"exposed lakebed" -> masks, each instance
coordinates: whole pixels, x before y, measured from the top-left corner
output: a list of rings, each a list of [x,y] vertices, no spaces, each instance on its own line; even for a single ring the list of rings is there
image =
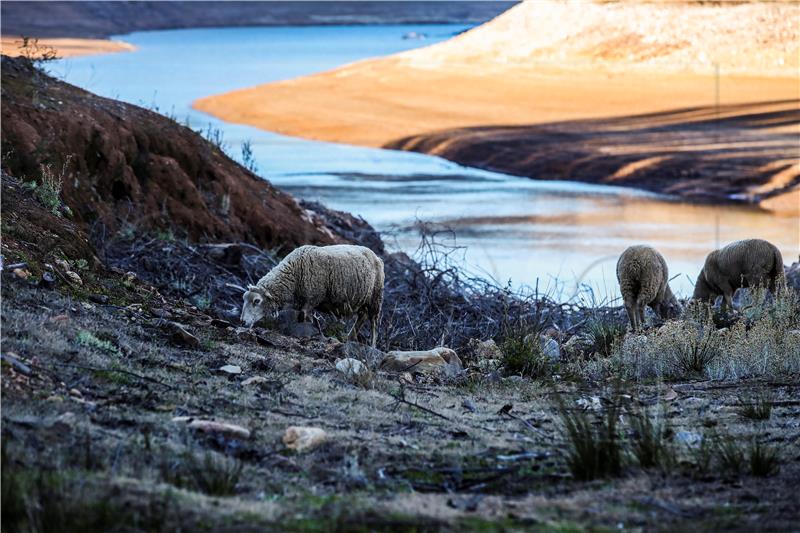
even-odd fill
[[[138,47],[135,52],[61,60],[52,70],[67,81],[101,95],[154,108],[200,130],[219,129],[228,153],[241,160],[243,142],[250,142],[259,174],[293,194],[362,216],[382,232],[388,244],[412,253],[419,241],[415,224],[420,219],[454,231],[439,238],[464,247],[464,259],[472,271],[517,285],[533,285],[564,298],[571,296],[579,282],[590,285],[597,300],[609,299],[617,293],[614,271],[616,256],[629,244],[647,242],[659,248],[669,260],[675,290],[686,296],[708,250],[738,238],[759,237],[772,240],[781,247],[788,261],[796,259],[800,231],[798,217],[779,217],[750,208],[689,205],[634,190],[565,182],[539,181],[471,169],[431,156],[318,142],[283,136],[249,127],[226,123],[191,109],[192,101],[204,96],[334,68],[347,63],[438,42],[468,28],[463,25],[404,25],[400,26],[332,26],[172,30],[127,34],[122,39]]]

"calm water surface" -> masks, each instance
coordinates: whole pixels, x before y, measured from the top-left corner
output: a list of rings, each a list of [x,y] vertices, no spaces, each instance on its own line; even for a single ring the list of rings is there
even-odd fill
[[[468,168],[431,156],[303,140],[223,122],[191,109],[191,103],[200,97],[325,70],[365,58],[389,54],[441,41],[469,27],[461,25],[399,25],[395,26],[343,26],[174,30],[136,33],[118,37],[137,46],[136,52],[60,60],[52,71],[66,80],[96,93],[160,110],[197,129],[218,128],[223,131],[228,153],[240,160],[242,142],[251,142],[260,174],[287,191],[364,217],[383,233],[390,246],[413,252],[419,241],[415,224],[419,219],[453,231],[440,238],[463,248],[462,257],[471,271],[516,285],[537,285],[562,297],[570,297],[579,285],[592,288],[581,292],[601,300],[617,296],[614,268],[618,253],[633,243],[650,243],[663,252],[675,277],[671,285],[678,293],[687,295],[709,249],[739,238],[762,237],[779,244],[787,261],[797,260],[800,237],[800,218],[779,218],[750,209],[688,205],[672,202],[651,194],[619,188],[546,181],[536,181]],[[424,40],[402,38],[413,32],[426,35]]]

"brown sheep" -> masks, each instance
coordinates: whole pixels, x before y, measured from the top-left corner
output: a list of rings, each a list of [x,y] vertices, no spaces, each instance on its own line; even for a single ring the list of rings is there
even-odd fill
[[[785,284],[782,255],[776,246],[767,241],[759,239],[748,239],[734,242],[709,254],[695,284],[693,299],[713,303],[719,295],[723,296],[722,310],[729,306],[733,309],[732,298],[737,288],[764,286],[774,293]]]
[[[679,315],[680,307],[668,284],[668,268],[665,260],[661,254],[651,247],[642,245],[628,247],[621,255],[616,266],[617,277],[626,310],[633,330],[638,330],[644,325],[644,307],[649,305],[661,318],[673,318]]]

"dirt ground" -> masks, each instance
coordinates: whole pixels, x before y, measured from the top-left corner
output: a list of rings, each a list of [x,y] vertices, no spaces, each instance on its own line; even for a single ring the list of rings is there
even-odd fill
[[[55,218],[28,201],[18,201],[26,210],[3,224],[2,355],[3,526],[12,532],[26,521],[43,531],[174,530],[252,531],[414,530],[542,531],[665,530],[789,530],[797,523],[800,513],[795,496],[799,471],[798,380],[721,382],[627,383],[615,392],[611,383],[594,383],[557,376],[539,380],[483,369],[474,362],[459,376],[398,375],[373,368],[365,379],[350,379],[334,368],[334,361],[347,354],[374,363],[374,353],[362,345],[320,336],[292,337],[259,327],[249,331],[181,299],[161,296],[163,291],[122,270],[70,260],[82,279],[80,286],[59,275],[53,283],[41,282],[53,250],[82,253],[63,247],[68,235],[54,236],[48,248],[31,247],[25,237]],[[581,482],[569,471],[561,411],[585,411],[596,422],[616,397],[625,402],[620,432],[631,440],[630,414],[645,408],[668,419],[671,439],[685,441],[670,467],[642,469],[627,451],[620,475]],[[753,436],[780,449],[780,470],[766,477],[700,469],[694,439],[715,433],[731,435],[744,444]],[[325,429],[328,438],[320,447],[301,453],[288,450],[281,439],[289,425]],[[768,420],[754,421],[740,415],[741,406],[767,390],[773,410]],[[220,422],[244,427],[209,431],[191,426],[194,421]],[[30,275],[24,279],[10,267],[23,259]],[[64,231],[79,233],[80,227],[64,223]],[[240,374],[221,370],[226,364],[240,368]]]

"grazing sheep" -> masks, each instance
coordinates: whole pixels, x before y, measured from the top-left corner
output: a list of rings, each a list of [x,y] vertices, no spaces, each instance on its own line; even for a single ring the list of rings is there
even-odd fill
[[[680,312],[680,307],[668,284],[668,268],[665,260],[661,254],[651,247],[642,245],[628,247],[621,255],[618,261],[616,269],[617,277],[627,313],[633,330],[638,330],[643,326],[645,306],[649,305],[662,318],[675,318]]]
[[[384,277],[383,261],[366,247],[351,245],[337,245],[321,247],[307,245],[295,249],[245,293],[241,319],[249,328],[269,312],[274,312],[285,306],[290,306],[301,311],[301,319],[306,320],[314,309],[318,309],[342,316],[357,314],[357,319],[348,337],[356,336],[365,319],[371,321],[371,343],[374,348],[377,341],[377,328],[383,299]]]
[[[709,254],[695,284],[693,298],[713,304],[718,296],[723,295],[722,309],[733,308],[732,299],[733,295],[738,288],[764,286],[774,293],[785,284],[785,277],[782,255],[776,247],[767,241],[759,239],[749,239],[734,242]]]

